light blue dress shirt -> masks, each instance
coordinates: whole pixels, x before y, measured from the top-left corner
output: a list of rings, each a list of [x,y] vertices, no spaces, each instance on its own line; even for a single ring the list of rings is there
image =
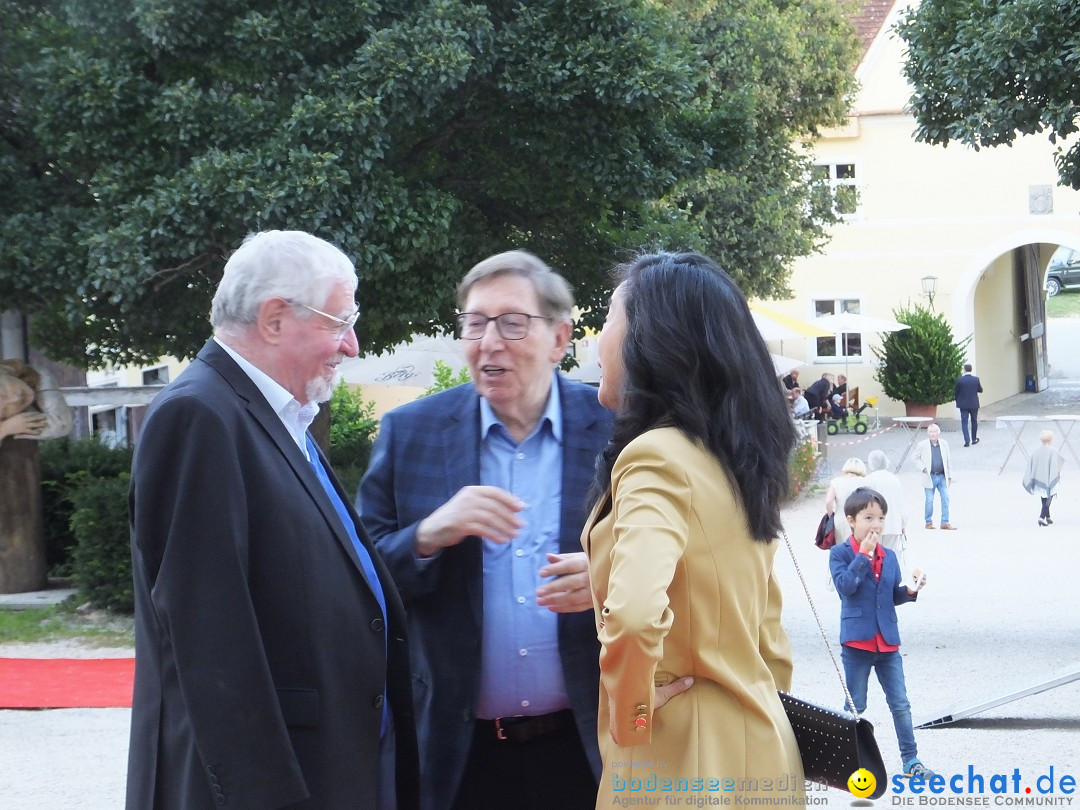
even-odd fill
[[[559,552],[562,467],[562,418],[557,382],[554,377],[547,405],[535,430],[518,445],[485,400],[481,399],[481,432],[480,483],[508,490],[527,505],[519,514],[525,525],[511,542],[503,544],[483,539],[483,576],[484,594],[480,689],[476,717],[487,719],[520,715],[541,715],[570,707],[559,655],[556,613],[536,604],[536,588],[544,582],[537,572],[547,564],[545,554]]]

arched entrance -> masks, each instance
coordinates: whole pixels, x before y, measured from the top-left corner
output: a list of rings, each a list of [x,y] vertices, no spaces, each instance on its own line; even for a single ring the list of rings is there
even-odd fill
[[[1050,383],[1046,328],[1046,310],[1043,286],[1046,269],[1051,257],[1060,245],[1080,245],[1080,233],[1062,229],[1037,228],[1002,236],[976,254],[958,279],[953,311],[950,316],[957,338],[973,336],[968,351],[969,360],[975,365],[984,387],[983,403],[988,404],[1027,390],[1043,391]]]

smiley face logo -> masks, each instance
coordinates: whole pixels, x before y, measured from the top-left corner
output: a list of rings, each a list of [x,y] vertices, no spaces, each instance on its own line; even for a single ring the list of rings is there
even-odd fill
[[[876,787],[876,780],[873,774],[865,768],[860,768],[850,776],[847,784],[849,790],[854,796],[862,798],[869,797],[874,791]]]

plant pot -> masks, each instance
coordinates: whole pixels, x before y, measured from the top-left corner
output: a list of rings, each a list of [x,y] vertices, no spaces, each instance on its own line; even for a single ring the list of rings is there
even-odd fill
[[[925,417],[936,418],[937,405],[905,401],[905,411],[907,416],[916,417]]]

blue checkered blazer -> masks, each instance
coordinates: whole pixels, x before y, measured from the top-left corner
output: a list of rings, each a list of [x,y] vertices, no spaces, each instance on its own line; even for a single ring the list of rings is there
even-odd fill
[[[421,763],[421,793],[423,810],[447,810],[456,795],[472,740],[474,713],[479,683],[482,610],[482,548],[478,537],[446,549],[422,568],[416,564],[414,549],[416,525],[465,486],[480,484],[480,397],[471,382],[395,409],[383,416],[371,461],[357,496],[357,512],[392,574],[406,606]],[[585,501],[594,475],[595,458],[610,438],[612,414],[598,404],[595,388],[558,377],[563,424],[563,453],[560,552],[581,552],[580,535],[591,505]],[[598,665],[599,648],[592,611],[558,615],[560,652],[565,680],[580,735],[598,780],[602,769],[597,745]]]

